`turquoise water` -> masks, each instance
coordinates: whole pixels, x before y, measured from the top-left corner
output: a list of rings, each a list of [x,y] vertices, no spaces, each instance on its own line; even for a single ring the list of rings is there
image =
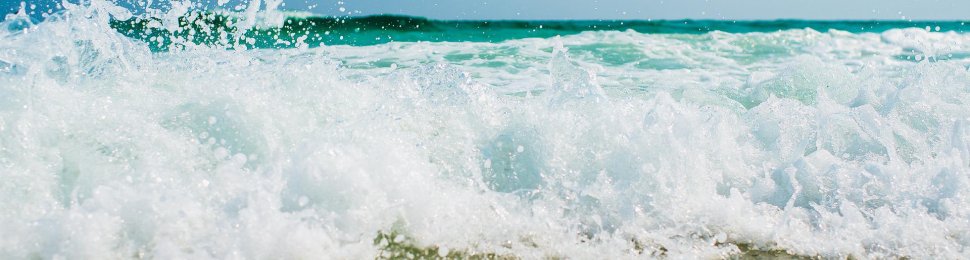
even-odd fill
[[[683,20],[641,21],[479,21],[440,21],[416,17],[388,15],[360,17],[319,17],[309,16],[281,18],[275,25],[249,30],[238,30],[234,25],[242,19],[236,16],[218,13],[192,13],[179,18],[179,29],[152,28],[151,21],[162,21],[157,18],[118,20],[111,23],[118,31],[130,37],[143,40],[155,38],[149,45],[159,50],[165,50],[182,41],[212,45],[240,45],[250,48],[291,48],[303,44],[308,46],[337,45],[365,46],[397,42],[497,42],[527,38],[544,38],[571,35],[592,31],[631,31],[648,34],[704,34],[712,32],[740,33],[771,32],[798,29],[810,29],[818,31],[836,30],[854,33],[877,33],[900,28],[927,28],[938,31],[963,33],[970,31],[970,26],[961,21],[816,21],[794,20],[757,21]],[[188,39],[189,32],[193,32],[193,39]]]
[[[129,258],[194,259],[364,259],[394,255],[601,259],[682,258],[723,258],[761,253],[836,258],[965,258],[970,249],[970,36],[963,22],[709,21],[433,21],[410,17],[315,18],[255,8],[245,13],[201,13],[176,9],[136,15],[107,1],[91,1],[37,22],[20,13],[0,22],[0,230],[0,259],[106,259]]]

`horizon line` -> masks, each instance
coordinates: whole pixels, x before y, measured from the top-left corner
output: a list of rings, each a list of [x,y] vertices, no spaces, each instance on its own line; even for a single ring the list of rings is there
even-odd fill
[[[703,18],[699,19],[693,18],[677,18],[671,19],[667,18],[657,19],[650,18],[636,19],[610,19],[606,18],[600,19],[512,19],[495,18],[491,19],[450,19],[432,18],[416,15],[389,13],[358,15],[329,15],[297,10],[274,10],[277,12],[298,14],[302,14],[306,16],[286,16],[294,18],[305,18],[309,17],[318,18],[328,18],[332,19],[392,17],[414,19],[419,19],[431,21],[462,22],[672,22],[695,21],[705,22],[705,21],[728,22],[910,22],[915,23],[938,22],[953,23],[957,22],[966,23],[970,23],[970,19],[963,20],[957,19],[844,19],[817,19],[795,18],[750,19],[721,19]],[[208,10],[208,12],[221,12],[239,14],[239,12],[228,10]]]

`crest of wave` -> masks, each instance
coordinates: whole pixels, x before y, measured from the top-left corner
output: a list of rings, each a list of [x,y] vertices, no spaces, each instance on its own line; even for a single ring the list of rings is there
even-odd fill
[[[379,256],[383,245],[373,243],[378,233],[394,233],[416,246],[535,258],[563,256],[582,258],[657,256],[721,257],[740,252],[739,244],[803,255],[878,257],[960,257],[970,242],[968,187],[967,101],[970,78],[965,67],[950,63],[922,63],[903,69],[903,80],[880,73],[852,72],[809,56],[795,60],[764,79],[751,79],[740,92],[746,101],[725,105],[723,95],[706,89],[660,90],[637,96],[609,96],[590,69],[570,58],[561,42],[572,38],[532,40],[528,42],[551,47],[547,79],[533,79],[546,90],[521,97],[496,93],[459,66],[428,64],[366,74],[350,73],[327,53],[336,49],[231,51],[202,47],[158,54],[108,28],[108,19],[127,16],[123,10],[97,0],[90,5],[75,6],[37,25],[16,16],[2,23],[0,51],[0,234],[18,234],[0,239],[0,258],[128,258],[298,258],[313,257],[358,258]]]

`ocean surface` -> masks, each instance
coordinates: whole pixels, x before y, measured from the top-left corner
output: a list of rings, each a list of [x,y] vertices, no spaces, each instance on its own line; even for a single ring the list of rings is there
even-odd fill
[[[106,259],[129,258],[194,259],[363,259],[389,256],[611,259],[636,258],[723,258],[749,255],[937,259],[966,258],[970,250],[970,25],[949,21],[440,21],[405,16],[317,17],[261,9],[237,13],[189,11],[186,7],[140,15],[99,0],[36,19],[21,14],[8,15],[0,24],[0,253],[2,259]]]

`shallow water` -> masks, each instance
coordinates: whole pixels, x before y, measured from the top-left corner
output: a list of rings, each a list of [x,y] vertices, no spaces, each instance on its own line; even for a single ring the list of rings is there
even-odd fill
[[[39,23],[9,15],[0,29],[0,187],[0,234],[9,234],[0,240],[0,258],[372,258],[388,245],[385,233],[418,247],[435,247],[438,253],[461,252],[523,257],[634,258],[646,255],[694,258],[739,255],[742,248],[758,248],[805,256],[877,258],[889,257],[960,258],[970,250],[970,127],[970,34],[931,28],[894,28],[873,33],[837,30],[791,29],[744,33],[721,32],[657,34],[628,31],[588,31],[557,37],[509,39],[492,42],[394,42],[364,46],[294,44],[288,48],[255,49],[238,41],[202,44],[173,36],[179,48],[159,49],[136,37],[126,37],[111,20],[128,20],[123,10],[96,0],[94,6],[77,6]],[[162,27],[178,28],[178,13],[160,17]]]

